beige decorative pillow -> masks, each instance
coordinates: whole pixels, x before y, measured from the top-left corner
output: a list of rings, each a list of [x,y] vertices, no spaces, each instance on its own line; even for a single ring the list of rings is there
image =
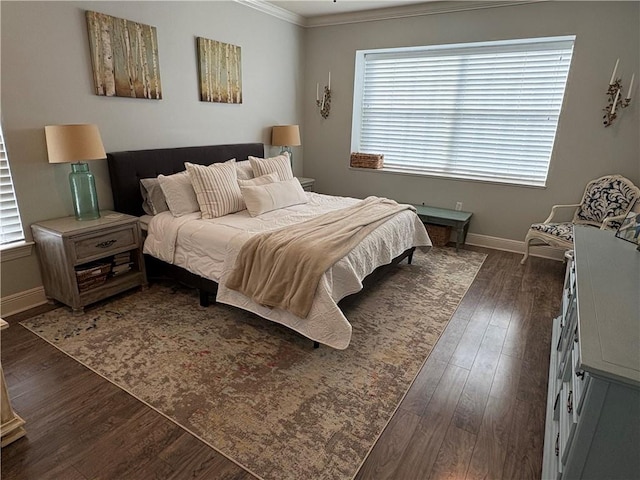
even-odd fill
[[[254,186],[263,185],[281,181],[277,173],[274,172],[269,174],[263,175],[252,179],[246,180],[238,179],[238,183],[240,187],[245,186]]]
[[[167,176],[161,174],[157,177],[168,206],[173,216],[178,217],[191,213],[196,212],[200,209],[193,186],[187,172],[182,172]]]
[[[281,155],[265,159],[249,156],[249,160],[255,176],[261,176],[270,173],[277,172],[279,176],[280,180],[289,180],[294,178],[288,152],[285,152]]]
[[[207,166],[198,165],[185,162],[186,169],[194,189],[203,219],[215,218],[239,211],[245,208],[237,178],[235,161],[228,161],[223,163],[217,163]]]
[[[298,179],[294,178],[292,179],[263,185],[251,186],[244,186],[240,187],[247,209],[251,216],[255,217],[264,213],[286,207],[299,204],[307,203],[308,199]]]

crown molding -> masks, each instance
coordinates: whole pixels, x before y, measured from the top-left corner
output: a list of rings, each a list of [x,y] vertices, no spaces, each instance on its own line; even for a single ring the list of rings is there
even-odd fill
[[[465,1],[457,2],[441,1],[431,2],[415,5],[409,5],[372,10],[314,17],[306,19],[305,27],[311,28],[358,23],[423,16],[502,7],[516,6],[547,1],[548,0],[516,0],[512,1],[491,1],[487,2]]]
[[[418,5],[409,5],[371,10],[327,15],[308,18],[294,13],[263,0],[233,0],[238,3],[305,28],[309,28],[360,23],[385,20],[468,11],[493,8],[515,6],[545,2],[550,0],[523,0],[478,2],[480,1],[459,1],[455,2],[445,1],[426,2]]]
[[[307,27],[307,21],[309,20],[302,16],[262,0],[234,0],[235,2],[246,6],[296,25],[304,27]]]

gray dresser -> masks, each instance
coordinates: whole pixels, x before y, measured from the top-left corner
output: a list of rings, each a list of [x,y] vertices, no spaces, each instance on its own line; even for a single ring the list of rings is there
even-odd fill
[[[561,315],[553,321],[542,477],[546,479],[640,479],[640,255],[635,245],[615,237],[614,232],[576,226],[575,230],[574,259],[568,262],[565,280]]]

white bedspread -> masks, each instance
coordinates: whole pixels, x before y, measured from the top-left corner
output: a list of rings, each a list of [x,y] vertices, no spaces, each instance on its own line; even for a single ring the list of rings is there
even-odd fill
[[[347,348],[351,337],[351,326],[337,305],[338,300],[363,288],[361,280],[379,266],[390,263],[392,259],[411,247],[430,247],[431,243],[422,223],[415,213],[407,210],[400,213],[379,227],[349,254],[335,264],[323,277],[318,287],[312,309],[305,320],[283,310],[268,308],[257,304],[245,296],[224,286],[226,278],[233,268],[236,257],[243,243],[254,234],[283,227],[304,221],[324,213],[351,205],[360,200],[350,198],[329,196],[308,192],[309,203],[281,209],[252,218],[246,210],[215,219],[201,220],[199,212],[176,218],[167,212],[154,216],[149,223],[148,234],[144,247],[144,252],[169,263],[177,265],[193,273],[218,282],[217,301],[245,309],[265,318],[287,326],[311,339],[338,349]]]

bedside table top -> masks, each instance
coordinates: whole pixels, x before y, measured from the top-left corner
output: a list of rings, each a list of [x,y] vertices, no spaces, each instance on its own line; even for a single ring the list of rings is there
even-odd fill
[[[316,181],[315,180],[314,178],[304,177],[296,177],[302,185],[308,184],[312,184]]]
[[[137,217],[108,210],[102,210],[100,219],[80,221],[75,218],[75,216],[71,216],[36,222],[31,227],[38,227],[62,234],[79,233],[86,231],[98,230],[104,227],[117,226],[117,225],[130,223],[139,219]]]

